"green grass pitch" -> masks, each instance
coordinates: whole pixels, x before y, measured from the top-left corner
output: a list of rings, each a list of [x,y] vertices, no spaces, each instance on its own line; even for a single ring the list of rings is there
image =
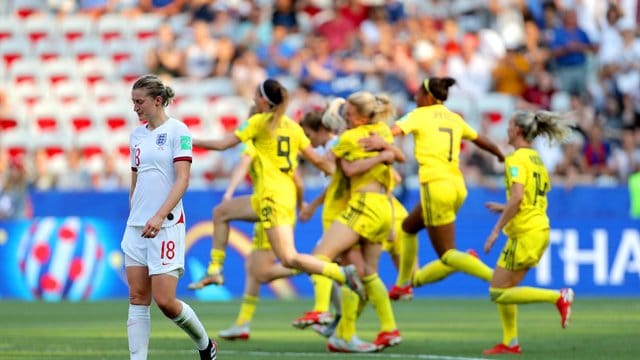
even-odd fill
[[[311,300],[260,300],[252,325],[251,340],[244,342],[219,341],[219,359],[305,359],[425,359],[462,360],[487,358],[480,353],[501,340],[500,324],[495,306],[486,299],[420,298],[410,302],[393,303],[396,319],[404,341],[398,346],[377,354],[331,354],[327,352],[325,340],[310,330],[301,331],[292,327],[290,322],[312,306]],[[114,301],[74,303],[53,303],[0,301],[0,359],[128,359],[126,328],[127,300]],[[519,356],[496,356],[492,358],[545,359],[640,359],[640,303],[639,299],[582,298],[578,295],[569,329],[561,330],[559,317],[553,304],[523,305],[519,307],[519,337],[524,353]],[[197,354],[190,339],[154,307],[152,311],[152,330],[149,359],[198,359]],[[240,302],[208,303],[187,300],[197,312],[211,335],[231,324],[235,318]],[[370,305],[358,321],[358,334],[365,340],[372,340],[377,332],[377,320]]]

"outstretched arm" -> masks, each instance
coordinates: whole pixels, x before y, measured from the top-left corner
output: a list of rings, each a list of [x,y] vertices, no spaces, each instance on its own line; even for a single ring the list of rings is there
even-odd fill
[[[484,251],[488,253],[498,237],[501,230],[517,213],[524,195],[524,185],[519,183],[513,183],[510,189],[510,195],[509,199],[502,209],[502,212],[491,233],[487,239],[484,246]]]
[[[252,161],[252,157],[246,154],[242,154],[240,162],[234,169],[231,175],[230,179],[229,184],[223,196],[223,201],[229,200],[232,198],[235,191],[246,175],[247,174]]]
[[[299,213],[299,218],[302,222],[306,222],[311,218],[319,206],[323,204],[326,194],[327,189],[325,188],[320,195],[319,195],[307,205],[303,205]]]
[[[233,133],[230,133],[225,135],[222,139],[210,140],[197,139],[193,139],[193,146],[203,148],[210,150],[225,150],[236,145],[240,143],[240,139]]]
[[[323,171],[325,175],[332,175],[334,171],[333,165],[326,159],[325,159],[316,153],[311,146],[307,146],[302,152],[302,156],[307,160],[311,162],[314,166]]]
[[[485,136],[480,135],[472,142],[477,146],[482,149],[493,154],[497,157],[500,162],[504,162],[504,156],[501,151],[496,144]]]

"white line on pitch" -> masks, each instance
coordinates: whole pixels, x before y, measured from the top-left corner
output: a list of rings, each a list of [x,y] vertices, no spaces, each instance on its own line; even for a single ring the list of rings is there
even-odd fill
[[[460,357],[458,356],[433,355],[425,354],[408,354],[370,353],[366,354],[362,353],[350,353],[349,357],[355,357],[364,356],[369,358],[376,357],[403,359],[413,359],[436,360],[486,360],[486,358]],[[219,350],[218,352],[224,354],[241,354],[262,357],[273,357],[277,356],[282,357],[315,357],[323,355],[331,355],[326,353],[300,352],[278,352],[256,351]]]

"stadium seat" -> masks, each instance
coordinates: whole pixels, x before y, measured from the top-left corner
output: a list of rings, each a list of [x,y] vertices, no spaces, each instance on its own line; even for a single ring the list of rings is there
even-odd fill
[[[42,134],[60,134],[64,133],[68,130],[63,121],[62,117],[62,108],[58,103],[51,100],[47,100],[35,105],[32,110],[31,117],[31,124],[34,135],[38,136]]]
[[[213,121],[211,124],[211,130],[215,133],[220,132],[224,133],[233,131],[248,118],[250,108],[250,104],[245,98],[234,96],[226,96],[215,101],[209,108],[210,115]]]
[[[102,43],[96,39],[89,37],[87,38],[83,38],[73,42],[69,47],[69,52],[71,56],[75,58],[78,62],[82,63],[89,59],[94,59],[100,57],[102,54]]]
[[[34,48],[34,56],[41,60],[43,62],[47,62],[53,60],[59,59],[67,55],[66,44],[57,37],[53,36],[46,41],[41,41],[36,44]]]
[[[167,85],[171,87],[174,91],[175,95],[173,102],[174,106],[184,101],[187,101],[191,99],[204,99],[203,94],[199,93],[194,85],[195,83],[186,78],[173,78]]]
[[[30,152],[32,143],[30,134],[28,129],[22,128],[13,128],[15,129],[8,130],[2,129],[2,141],[0,142],[0,146],[7,152],[10,157],[23,157]]]
[[[75,136],[73,146],[80,150],[83,159],[90,173],[98,173],[103,168],[104,162],[104,157],[107,153],[106,149],[105,142],[110,140],[100,131],[96,130],[91,130],[80,133]]]
[[[99,40],[97,38],[93,38],[94,34],[93,35],[94,24],[93,20],[89,17],[85,15],[77,15],[74,14],[65,16],[60,20],[59,24],[61,35],[69,45],[79,41],[89,39],[93,41]]]
[[[54,87],[62,83],[77,80],[76,74],[77,70],[77,63],[74,59],[62,58],[43,63],[43,71],[44,81],[48,82],[51,87]]]
[[[106,14],[99,18],[97,25],[97,34],[103,43],[107,43],[118,40],[125,40],[130,38],[128,30],[131,28],[131,21],[128,19],[118,14]]]
[[[40,71],[37,71],[41,68],[41,64],[40,60],[33,58],[25,58],[19,60],[15,62],[9,70],[9,83],[7,84],[15,85],[28,83],[33,84],[39,84],[41,80],[42,75]]]
[[[13,13],[20,18],[25,19],[29,17],[34,14],[38,13],[42,7],[42,0],[13,0]]]
[[[132,50],[132,46],[136,46],[130,42],[125,40],[115,40],[103,45],[104,55],[109,59],[116,64],[126,61],[132,60],[134,55],[134,51]]]
[[[104,82],[108,82],[115,79],[116,69],[113,63],[107,59],[98,57],[96,57],[81,62],[78,69],[81,77],[85,81],[88,86],[95,86],[99,83]]]
[[[92,112],[83,103],[77,103],[70,106],[65,106],[65,110],[62,116],[65,118],[65,122],[73,134],[78,134],[86,132],[95,131],[102,132],[104,129],[103,124],[99,123]]]
[[[193,136],[206,136],[209,129],[207,118],[213,116],[209,112],[205,101],[200,99],[189,99],[173,105],[169,110],[169,114],[173,117],[185,123],[189,129]]]
[[[104,104],[99,109],[95,109],[94,114],[98,122],[102,124],[107,132],[112,134],[125,133],[129,133],[135,124],[134,121],[135,114],[129,109],[124,108],[118,103]]]
[[[65,107],[70,105],[77,104],[85,100],[86,96],[86,91],[85,84],[79,80],[75,80],[69,81],[62,83],[58,85],[54,88],[52,90],[53,99]]]
[[[506,138],[506,131],[509,120],[516,108],[516,101],[514,97],[508,95],[497,93],[489,93],[477,102],[477,109],[482,122],[488,129],[488,136],[494,139],[500,140]]]
[[[475,103],[470,97],[463,95],[465,94],[461,92],[455,96],[449,97],[445,104],[448,109],[458,114],[472,127],[476,130],[480,130],[480,120],[478,115],[478,111]]]
[[[111,104],[120,102],[121,98],[125,96],[129,97],[128,90],[131,90],[128,88],[126,89],[118,83],[115,83],[111,81],[100,81],[95,83],[91,89],[90,94],[93,102],[98,106],[106,104]],[[128,105],[132,105],[129,99],[128,101]],[[123,95],[123,91],[128,91],[126,92]]]
[[[43,41],[47,41],[53,37],[56,32],[56,27],[57,25],[54,18],[50,16],[43,14],[37,14],[39,15],[27,17],[24,22],[25,34],[33,46],[34,45]]]
[[[3,17],[0,23],[0,43],[10,40],[19,39],[23,39],[24,33],[23,35],[24,26],[23,22],[19,18],[11,17]]]
[[[30,55],[30,45],[26,40],[19,38],[13,38],[0,42],[0,55],[5,64],[6,68],[10,68],[13,63],[17,60],[21,59],[26,58]]]
[[[45,100],[48,96],[48,90],[43,86],[39,83],[34,83],[24,82],[26,83],[14,84],[12,90],[9,95],[12,100],[18,106],[23,106],[27,108],[31,108],[37,104]]]
[[[193,86],[197,89],[193,90],[205,97],[212,102],[221,97],[232,96],[236,94],[235,87],[231,78],[227,77],[213,77],[198,81],[193,83]]]
[[[143,14],[135,19],[132,24],[133,28],[133,37],[138,41],[144,43],[148,43],[154,41],[157,36],[157,31],[161,24],[163,20],[161,16],[156,15],[152,14]]]

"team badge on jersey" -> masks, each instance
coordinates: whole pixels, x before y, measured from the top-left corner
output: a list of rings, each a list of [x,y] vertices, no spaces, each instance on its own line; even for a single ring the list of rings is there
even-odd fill
[[[156,145],[161,146],[162,146],[166,143],[167,137],[167,133],[161,133],[163,134],[158,134],[156,138]]]

